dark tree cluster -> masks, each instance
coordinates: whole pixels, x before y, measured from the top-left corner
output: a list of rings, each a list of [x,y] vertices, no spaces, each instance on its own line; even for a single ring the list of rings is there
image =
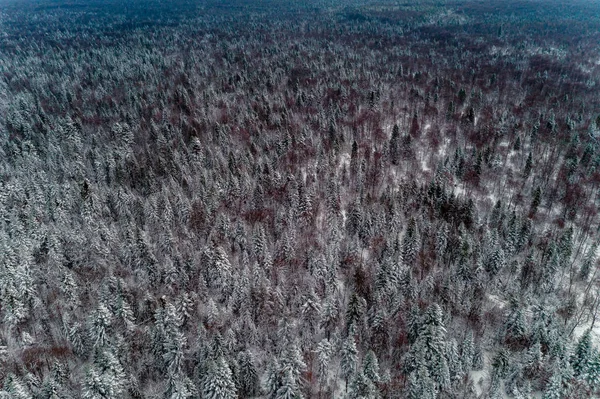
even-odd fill
[[[600,394],[600,280],[597,253],[600,237],[600,96],[600,11],[594,3],[522,0],[445,2],[338,1],[89,1],[38,0],[1,4],[0,17],[0,398],[39,399],[419,398],[593,398]]]

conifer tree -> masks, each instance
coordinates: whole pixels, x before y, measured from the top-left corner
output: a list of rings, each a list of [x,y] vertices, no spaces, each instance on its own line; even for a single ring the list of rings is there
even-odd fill
[[[350,392],[348,396],[351,399],[375,399],[379,397],[377,390],[373,382],[366,377],[362,371],[358,371],[354,376],[350,385]]]
[[[281,386],[277,390],[274,399],[303,399],[303,396],[296,383],[296,380],[291,369],[285,369],[284,372]]]
[[[352,375],[356,372],[358,363],[358,352],[355,341],[353,337],[349,335],[343,342],[340,355],[341,357],[341,368],[342,374],[346,382],[346,392],[348,389],[348,382]]]
[[[402,247],[402,259],[406,265],[412,266],[416,258],[417,253],[419,248],[419,240],[416,221],[413,217],[409,221],[403,240]]]
[[[380,382],[379,367],[379,363],[377,357],[373,351],[369,350],[366,354],[363,363],[363,372],[366,378],[368,378],[371,382],[376,383]]]
[[[593,348],[591,342],[591,333],[589,329],[580,337],[574,352],[571,357],[570,361],[576,376],[584,375],[588,372],[589,364],[592,359],[593,352]]]
[[[238,356],[238,368],[237,379],[240,397],[252,397],[257,395],[259,390],[259,381],[258,372],[254,363],[251,353],[247,351],[243,352],[240,352]]]
[[[398,165],[399,161],[399,149],[400,131],[398,125],[394,124],[391,137],[389,144],[389,156],[390,162],[394,165]]]
[[[550,381],[545,390],[543,394],[543,399],[560,399],[564,398],[563,394],[562,379],[558,372],[554,372],[556,373],[551,377]]]
[[[320,384],[327,383],[330,360],[333,353],[333,346],[328,339],[322,339],[317,345],[316,349],[318,366],[319,380]]]
[[[210,361],[209,364],[206,375],[202,383],[202,399],[237,399],[238,397],[230,368],[224,358],[221,356],[215,361]]]
[[[410,373],[408,380],[407,395],[405,396],[409,399],[437,399],[437,392],[434,381],[430,377],[426,367],[421,367]]]
[[[467,373],[471,371],[473,367],[473,358],[475,349],[474,346],[473,331],[469,330],[466,335],[461,345],[460,351],[461,357],[462,370]]]

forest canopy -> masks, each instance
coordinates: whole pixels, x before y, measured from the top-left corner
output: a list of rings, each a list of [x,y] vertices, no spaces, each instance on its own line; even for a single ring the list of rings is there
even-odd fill
[[[0,399],[237,398],[591,398],[600,396],[600,280],[598,269],[600,173],[600,5],[596,2],[522,1],[252,1],[0,1]]]

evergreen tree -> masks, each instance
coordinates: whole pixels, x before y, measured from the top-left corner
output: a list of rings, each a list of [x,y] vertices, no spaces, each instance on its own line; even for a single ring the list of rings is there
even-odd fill
[[[564,398],[563,391],[562,383],[562,379],[558,372],[555,373],[551,378],[549,383],[544,391],[542,399],[560,399]]]
[[[238,368],[237,379],[240,397],[252,397],[258,395],[259,383],[258,373],[251,355],[247,350],[238,354]]]
[[[576,376],[584,375],[588,372],[589,364],[592,359],[593,349],[591,342],[591,333],[589,328],[580,338],[575,349],[575,351],[572,355],[570,361]]]
[[[483,369],[484,365],[484,356],[483,351],[480,345],[476,345],[474,350],[473,359],[473,369],[475,370],[479,370]]]
[[[323,338],[318,344],[316,349],[318,366],[319,380],[321,384],[327,383],[329,367],[330,362],[333,351],[333,346],[329,340]]]
[[[398,125],[394,124],[392,133],[391,138],[389,144],[389,156],[390,160],[393,165],[398,165],[399,161],[399,147],[400,131]]]
[[[517,306],[509,315],[505,324],[505,340],[510,343],[518,343],[522,344],[527,338],[526,322],[522,310]]]
[[[420,367],[420,368],[410,373],[408,380],[407,395],[406,394],[407,399],[437,399],[437,392],[434,381],[430,377],[426,367]]]
[[[451,339],[447,345],[447,354],[446,354],[450,376],[452,380],[459,379],[462,375],[462,365],[460,359],[459,351],[458,349],[458,345],[455,339]]]
[[[350,385],[350,394],[347,396],[351,399],[375,399],[379,397],[377,390],[372,381],[365,376],[360,370],[354,376]]]
[[[579,279],[582,280],[587,281],[588,278],[593,266],[594,260],[596,259],[596,255],[598,248],[599,243],[595,242],[588,250],[583,260],[579,273]]]
[[[419,240],[416,221],[413,217],[409,221],[403,240],[402,247],[402,258],[406,265],[412,266],[416,258],[417,253],[419,248]]]
[[[497,352],[492,361],[493,375],[496,378],[500,379],[504,379],[507,375],[509,368],[509,362],[510,360],[508,351],[503,348]]]
[[[358,352],[355,341],[353,337],[349,335],[344,341],[342,345],[341,352],[341,368],[342,374],[346,382],[346,391],[348,388],[348,381],[357,370],[358,358]]]
[[[235,385],[233,379],[231,370],[223,357],[219,357],[216,361],[210,361],[204,381],[202,383],[202,399],[236,399],[238,398]]]
[[[332,297],[327,297],[320,316],[321,320],[320,326],[325,329],[328,340],[331,333],[334,329],[339,319],[339,314],[338,307],[334,298]]]
[[[530,207],[530,214],[534,216],[537,212],[538,208],[541,203],[541,196],[542,192],[540,187],[536,187],[533,193],[533,195]]]
[[[530,151],[526,160],[525,166],[523,172],[524,179],[528,179],[531,173],[532,167],[533,166],[532,162],[532,154]]]
[[[595,350],[592,357],[588,363],[587,371],[584,377],[594,393],[600,393],[600,353]]]
[[[90,328],[91,337],[90,338],[93,344],[94,348],[102,348],[106,346],[109,340],[109,335],[111,331],[112,316],[108,308],[104,304],[100,304],[98,308],[94,313],[91,318],[91,330]]]
[[[280,361],[281,369],[286,373],[289,371],[294,379],[295,386],[301,386],[301,374],[305,371],[307,367],[305,363],[300,349],[297,343],[287,344],[287,346],[283,356]]]
[[[471,371],[473,367],[473,359],[475,350],[474,345],[473,333],[470,329],[466,335],[461,345],[461,356],[462,370],[467,373]]]
[[[416,359],[416,366],[418,369],[422,365],[426,367],[431,378],[435,382],[438,389],[444,388],[450,385],[450,373],[446,357],[446,332],[443,320],[443,314],[439,305],[435,304],[429,307],[424,315],[423,319],[416,342],[409,351],[409,355]]]
[[[486,270],[492,277],[496,275],[503,269],[506,264],[506,256],[504,250],[498,245],[491,253],[488,257],[485,266]]]
[[[5,380],[5,388],[0,391],[0,398],[13,399],[33,399],[34,397],[31,392],[24,383],[20,379],[13,375],[9,375]],[[87,398],[84,393],[84,398],[87,399]]]
[[[537,342],[529,348],[525,356],[524,363],[526,373],[530,378],[534,378],[538,376],[540,371],[542,370],[544,357],[542,351],[541,343]]]
[[[358,325],[362,318],[365,312],[366,305],[366,301],[361,297],[355,293],[352,293],[350,300],[347,307],[346,314],[346,324],[347,330],[350,325],[354,324]]]
[[[363,372],[366,378],[367,378],[374,383],[378,383],[380,379],[379,372],[379,365],[378,360],[375,354],[371,349],[366,354],[363,363]]]
[[[302,399],[303,396],[296,383],[292,370],[288,369],[284,371],[283,380],[281,385],[278,389],[273,399]]]

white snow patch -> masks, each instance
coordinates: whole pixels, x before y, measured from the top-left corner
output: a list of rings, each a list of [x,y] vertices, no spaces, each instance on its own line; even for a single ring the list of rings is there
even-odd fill
[[[341,171],[344,167],[349,168],[350,164],[351,156],[349,153],[344,153],[340,154],[340,162],[337,169]]]
[[[421,169],[423,172],[427,172],[431,170],[430,169],[427,163],[426,157],[422,156],[420,160],[421,165]]]
[[[497,295],[491,294],[487,294],[488,299],[495,305],[499,308],[502,309],[504,309],[507,303],[499,297]]]

